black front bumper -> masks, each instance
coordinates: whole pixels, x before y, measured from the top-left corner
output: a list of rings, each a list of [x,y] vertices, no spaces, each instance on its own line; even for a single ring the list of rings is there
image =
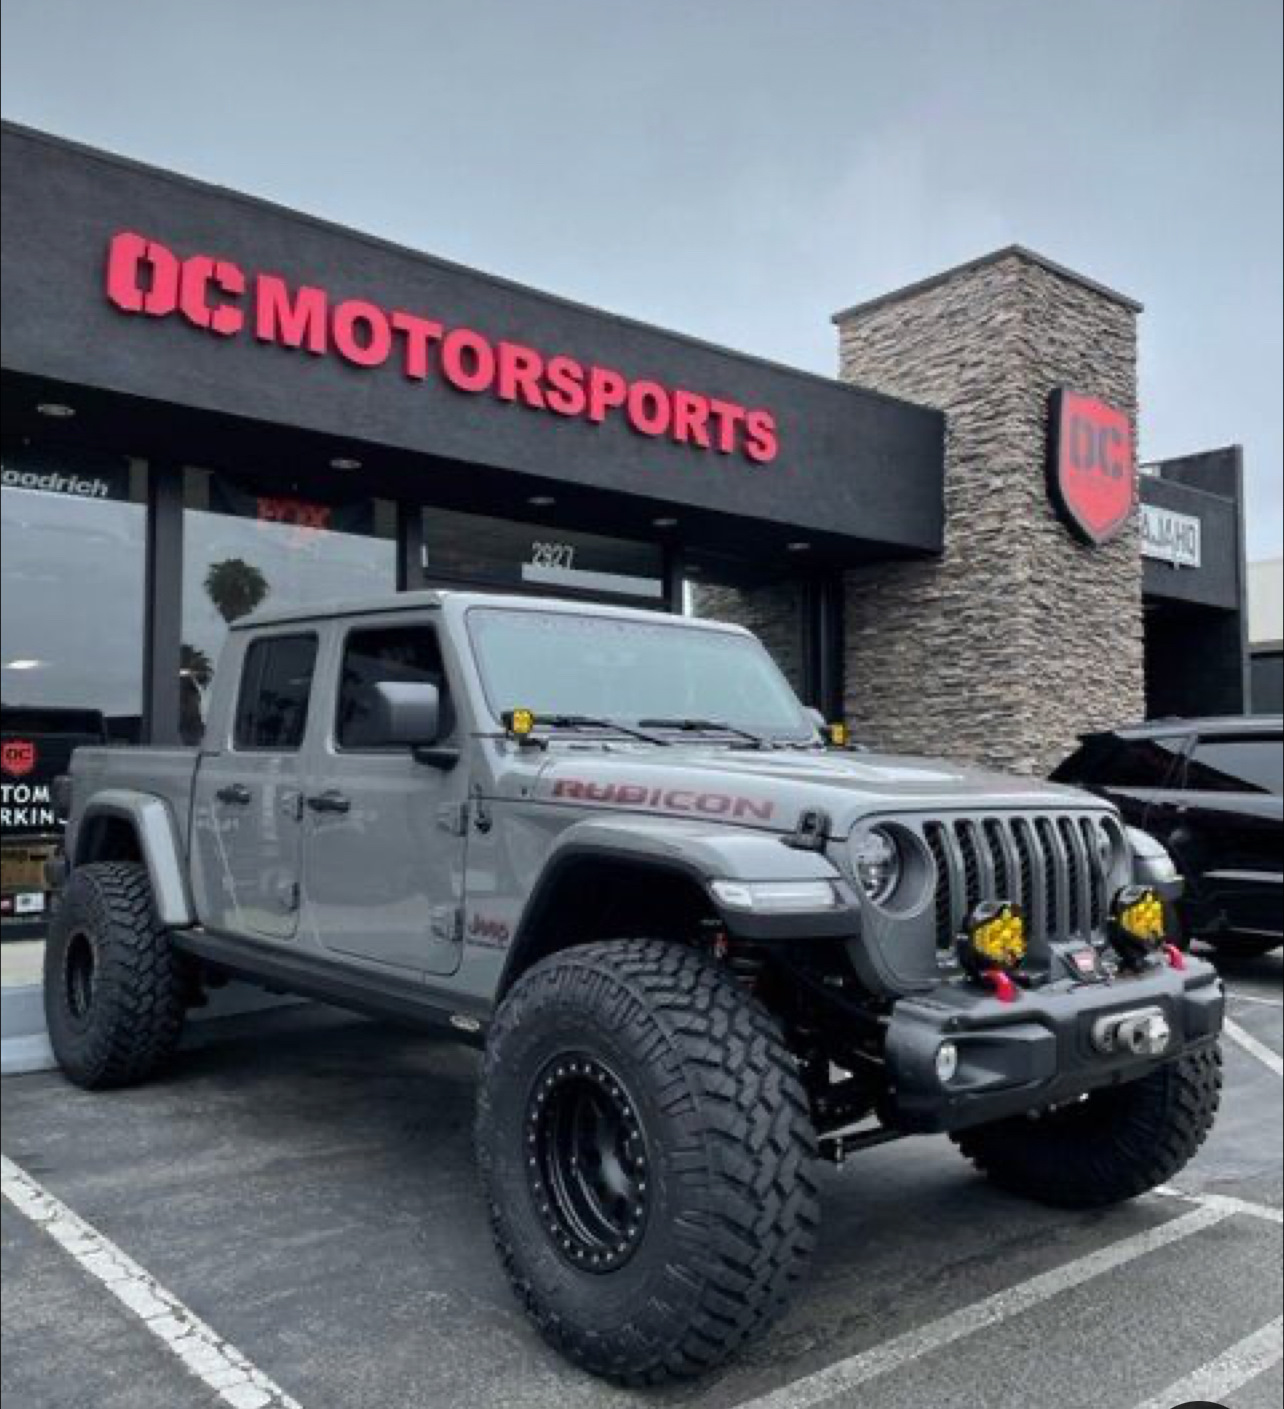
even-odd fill
[[[1213,966],[1188,957],[1185,969],[1158,966],[1108,982],[1060,983],[1020,993],[1015,1002],[1005,1003],[977,986],[956,981],[897,1003],[887,1031],[885,1054],[889,1086],[884,1123],[906,1133],[941,1133],[998,1120],[1069,1101],[1097,1088],[1134,1080],[1187,1053],[1214,1044],[1223,1025],[1224,993]],[[1162,1056],[1104,1055],[1093,1046],[1092,1028],[1100,1017],[1142,1008],[1160,1008],[1173,1034]],[[937,1075],[937,1054],[946,1040],[958,1049],[958,1071],[946,1084]]]

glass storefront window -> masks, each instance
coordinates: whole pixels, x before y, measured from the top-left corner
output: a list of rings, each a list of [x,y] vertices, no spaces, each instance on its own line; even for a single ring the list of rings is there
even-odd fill
[[[45,920],[44,857],[61,829],[53,813],[49,789],[54,777],[65,771],[74,746],[110,740],[138,742],[142,709],[146,470],[124,458],[25,446],[3,448],[0,518],[0,787],[4,845],[0,860],[0,910],[5,938],[41,934]]]
[[[557,594],[569,591],[596,597],[611,597],[659,606],[665,597],[662,551],[658,545],[447,510],[424,509],[422,573],[428,583],[459,583],[475,586],[518,587]]]
[[[390,594],[397,589],[397,551],[395,505],[369,498],[326,504],[298,494],[247,489],[235,480],[207,470],[190,469],[185,472],[183,624],[181,672],[180,733],[185,742],[197,743],[203,734],[206,703],[228,624],[256,610],[308,606]]]

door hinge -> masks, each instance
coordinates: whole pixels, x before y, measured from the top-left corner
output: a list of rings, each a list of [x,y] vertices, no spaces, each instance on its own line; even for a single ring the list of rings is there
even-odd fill
[[[470,805],[466,802],[444,804],[438,808],[438,824],[441,829],[456,837],[466,835]]]

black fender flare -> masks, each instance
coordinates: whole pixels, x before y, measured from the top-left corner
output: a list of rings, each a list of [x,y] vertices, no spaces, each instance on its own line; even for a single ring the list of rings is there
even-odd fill
[[[565,830],[557,839],[526,902],[501,976],[500,996],[543,952],[549,918],[559,904],[559,893],[569,874],[578,869],[621,864],[680,880],[697,889],[732,937],[766,943],[803,939],[849,939],[859,930],[859,904],[839,871],[821,852],[790,847],[779,834],[684,820],[640,818],[631,814],[611,814],[584,819]],[[711,888],[712,881],[754,882],[791,880],[831,882],[841,898],[833,909],[767,915],[723,904]]]

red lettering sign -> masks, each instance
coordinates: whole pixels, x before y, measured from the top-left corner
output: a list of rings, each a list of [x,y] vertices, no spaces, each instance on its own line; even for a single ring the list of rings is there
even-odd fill
[[[353,367],[371,371],[393,361],[409,381],[424,381],[435,375],[459,393],[490,396],[534,411],[599,424],[618,418],[636,434],[726,456],[739,455],[756,464],[772,463],[780,450],[774,413],[644,377],[631,379],[615,369],[508,340],[496,340],[470,327],[449,327],[418,312],[389,308],[354,296],[335,301],[322,287],[289,284],[279,273],[250,273],[233,261],[200,252],[182,257],[162,243],[129,231],[116,234],[109,245],[106,278],[107,299],[123,313],[158,318],[176,316],[201,331],[229,339],[250,330],[257,341],[318,356],[335,355]]]
[[[1062,389],[1053,392],[1050,410],[1048,477],[1052,502],[1072,529],[1084,540],[1095,545],[1105,544],[1125,527],[1137,498],[1136,471],[1131,426],[1126,414],[1097,399]]]

